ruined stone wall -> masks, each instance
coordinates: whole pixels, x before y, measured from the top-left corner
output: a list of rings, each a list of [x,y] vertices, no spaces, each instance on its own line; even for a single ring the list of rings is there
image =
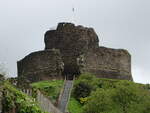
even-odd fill
[[[63,55],[67,54],[68,55],[78,56],[83,53],[84,53],[90,49],[97,48],[99,42],[98,37],[94,30],[95,29],[90,28],[86,28],[81,26],[75,26],[74,24],[68,23],[59,23],[57,29],[55,30],[50,30],[45,33],[45,49],[51,49],[53,48],[60,49],[60,51]]]
[[[132,80],[131,71],[131,57],[129,53],[125,50],[121,49],[113,49],[104,47],[100,47],[92,51],[88,52],[85,56],[84,63],[85,61],[85,67],[84,65],[83,69],[84,67],[83,72],[87,72],[94,73],[97,77],[104,78],[121,79]]]
[[[21,75],[26,76],[32,81],[37,79],[38,80],[39,80],[50,77],[54,77],[58,78],[63,76],[61,75],[78,75],[81,73],[85,72],[89,72],[95,74],[99,77],[109,78],[122,79],[132,80],[131,69],[131,57],[127,50],[119,49],[113,49],[99,46],[99,40],[97,35],[93,29],[81,26],[75,26],[74,24],[68,23],[59,23],[56,30],[50,30],[45,33],[44,42],[45,40],[45,50],[33,53],[29,55],[22,60],[18,62],[18,75],[21,76]],[[57,49],[61,52],[58,54],[57,52],[51,51],[53,49]],[[62,71],[61,67],[65,69]],[[64,62],[64,66],[62,65]]]
[[[56,30],[51,30],[46,32],[45,37],[45,50],[54,48],[59,49],[62,55],[65,67],[64,67],[66,71],[70,71],[75,70],[73,71],[78,71],[81,73],[85,72],[89,72],[95,74],[99,77],[109,78],[122,79],[132,80],[131,69],[131,57],[129,53],[125,50],[119,49],[114,49],[103,47],[99,47],[99,42],[98,37],[94,30],[92,28],[88,28],[81,26],[75,26],[74,24],[68,23],[59,23],[58,26]]]
[[[61,74],[63,70],[63,64],[59,50],[54,49],[52,50],[40,51],[32,53],[27,56],[21,60],[17,62],[18,66],[18,76],[25,76],[29,80],[33,82],[34,81],[45,80],[55,78],[60,78],[62,77]]]

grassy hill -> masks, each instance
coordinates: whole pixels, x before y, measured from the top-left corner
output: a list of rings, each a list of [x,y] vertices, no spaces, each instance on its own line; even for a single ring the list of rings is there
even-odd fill
[[[74,113],[150,113],[150,93],[149,89],[150,89],[149,85],[145,85],[139,84],[129,81],[124,80],[104,79],[97,78],[93,75],[89,74],[82,74],[75,82],[74,87],[71,98],[69,102],[68,109],[69,112]]]
[[[131,81],[123,80],[108,79],[96,78],[94,75],[87,73],[81,75],[75,80],[74,85],[72,92],[71,98],[70,98],[68,106],[68,111],[71,113],[150,113],[150,85],[138,84]],[[37,104],[37,102],[31,97],[30,97],[18,90],[9,83],[7,82],[6,82],[2,85],[5,90],[5,102],[4,104],[5,110],[11,110],[12,108],[17,106],[18,112],[19,113],[43,113]],[[62,89],[64,84],[64,80],[52,80],[48,81],[42,81],[30,84],[33,88],[34,89],[38,89],[46,95],[46,96],[50,98],[53,103],[57,103],[56,102]]]

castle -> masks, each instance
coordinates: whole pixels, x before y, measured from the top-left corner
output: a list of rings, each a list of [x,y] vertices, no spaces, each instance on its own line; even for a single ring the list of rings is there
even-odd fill
[[[30,54],[21,60],[17,62],[18,71],[18,75],[19,77],[23,76],[25,77],[32,82],[36,81],[52,79],[62,79],[65,77],[68,79],[72,79],[76,76],[86,72],[92,73],[101,78],[122,79],[128,80],[132,80],[131,69],[131,56],[128,52],[127,50],[121,49],[113,49],[100,46],[99,45],[99,41],[98,37],[93,28],[88,28],[81,26],[75,26],[74,24],[70,23],[59,23],[56,29],[57,30],[50,30],[45,33],[45,50],[34,52]]]

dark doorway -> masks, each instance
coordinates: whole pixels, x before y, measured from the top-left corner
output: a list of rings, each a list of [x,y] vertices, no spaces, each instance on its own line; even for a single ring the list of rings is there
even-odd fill
[[[75,76],[80,74],[79,67],[76,65],[66,65],[64,66],[64,70],[63,74],[66,78],[68,80],[73,80]]]
[[[74,79],[74,75],[69,74],[67,75],[66,76],[66,80],[73,80]]]

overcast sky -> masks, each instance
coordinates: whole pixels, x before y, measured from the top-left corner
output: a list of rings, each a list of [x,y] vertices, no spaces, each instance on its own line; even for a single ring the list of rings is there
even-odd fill
[[[8,71],[10,76],[16,76],[17,74],[16,62],[21,59],[25,56],[34,51],[40,50],[44,49],[44,33],[50,28],[56,26],[58,22],[73,22],[77,25],[82,25],[94,28],[97,33],[99,37],[101,47],[102,46],[117,48],[122,48],[126,49],[131,53],[132,57],[132,71],[133,77],[135,82],[144,83],[150,83],[150,47],[150,0],[0,0],[0,59],[1,63],[4,63]],[[75,12],[73,15],[72,10],[73,5],[75,8]]]

